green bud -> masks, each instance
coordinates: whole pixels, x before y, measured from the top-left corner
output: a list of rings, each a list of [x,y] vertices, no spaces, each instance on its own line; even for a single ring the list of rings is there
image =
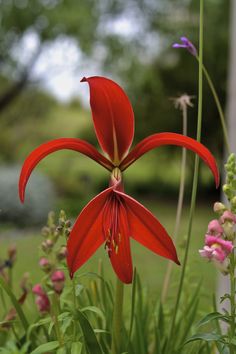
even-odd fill
[[[226,206],[222,203],[220,202],[216,202],[215,204],[214,202],[214,206],[213,208],[214,212],[221,214],[219,215],[224,214],[222,213],[226,210]]]

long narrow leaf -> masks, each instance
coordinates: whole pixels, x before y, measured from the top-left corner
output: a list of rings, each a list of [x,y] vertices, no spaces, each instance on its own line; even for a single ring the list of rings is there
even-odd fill
[[[20,304],[19,303],[16,298],[12,291],[8,285],[3,279],[4,278],[0,277],[0,285],[7,294],[9,297],[20,319],[24,328],[26,332],[29,326],[28,322]]]
[[[77,318],[79,322],[80,326],[84,336],[84,340],[88,351],[90,354],[95,354],[93,353],[99,354],[103,354],[102,350],[96,336],[92,327],[90,323],[83,313],[82,312],[78,310],[77,313]]]

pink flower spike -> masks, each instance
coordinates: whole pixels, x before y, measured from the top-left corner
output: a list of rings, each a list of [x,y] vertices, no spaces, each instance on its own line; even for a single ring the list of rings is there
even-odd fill
[[[210,222],[208,225],[208,234],[213,235],[218,237],[222,236],[223,232],[224,232],[223,228],[220,224],[218,220],[215,219],[211,221]]]
[[[231,212],[232,211],[226,210],[223,214],[220,219],[221,224],[223,224],[227,221],[234,223],[236,223],[236,215]]]

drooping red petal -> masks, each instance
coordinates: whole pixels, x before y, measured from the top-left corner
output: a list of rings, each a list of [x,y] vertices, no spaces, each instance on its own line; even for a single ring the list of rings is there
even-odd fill
[[[103,156],[90,144],[80,139],[72,138],[59,138],[61,139],[56,139],[43,144],[38,147],[30,153],[23,164],[20,176],[19,183],[19,195],[22,202],[24,201],[25,190],[27,182],[33,170],[38,163],[45,157],[53,152],[58,150],[67,149],[74,150],[83,154],[89,157],[107,169],[112,171],[113,166],[110,161]]]
[[[84,82],[84,81],[88,82],[90,89],[90,102],[95,130],[100,145],[104,152],[106,152],[115,165],[118,165],[121,160],[127,153],[132,143],[134,132],[134,116],[131,104],[126,94],[120,86],[110,79],[94,76],[96,77],[84,78],[80,81]]]
[[[184,147],[195,152],[201,157],[211,170],[214,176],[216,185],[218,188],[219,184],[219,173],[215,159],[208,149],[204,145],[189,137],[180,134],[172,133],[160,133],[158,134],[154,134],[144,139],[139,143],[135,147],[121,163],[120,168],[122,171],[124,170],[144,154],[149,151],[157,147],[165,145],[176,145]]]
[[[165,229],[149,210],[148,210],[141,204],[134,199],[127,195],[121,192],[115,191],[115,193],[120,194],[124,200],[127,212],[127,215],[129,222],[131,234],[131,237],[155,253],[159,255],[174,261],[175,263],[180,264],[177,255],[175,247],[172,240]]]
[[[130,231],[128,218],[126,209],[122,203],[119,196],[114,193],[111,197],[104,210],[103,226],[104,230],[104,235],[106,239],[106,245],[112,266],[118,277],[121,281],[127,284],[132,282],[133,271],[130,244]]]
[[[108,188],[90,201],[81,212],[76,221],[73,227],[68,240],[67,245],[68,254],[67,258],[67,262],[70,272],[72,278],[76,270],[82,266],[104,242],[103,227],[103,209],[106,202],[107,198],[112,191],[112,189]]]

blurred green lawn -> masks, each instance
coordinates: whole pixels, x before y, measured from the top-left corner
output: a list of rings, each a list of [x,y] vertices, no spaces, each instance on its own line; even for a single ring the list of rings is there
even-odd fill
[[[195,284],[202,280],[202,293],[200,305],[201,310],[211,305],[211,296],[214,291],[216,277],[216,273],[212,264],[209,264],[199,257],[198,251],[203,245],[204,235],[209,221],[213,216],[211,200],[208,205],[199,203],[197,206],[193,228],[186,282],[185,283],[186,291]],[[42,238],[39,231],[35,231],[25,230],[25,236],[22,236],[23,230],[20,231],[21,237],[18,230],[14,236],[13,230],[5,228],[0,231],[1,252],[0,256],[3,258],[8,246],[14,242],[17,246],[17,261],[14,270],[13,280],[16,289],[23,273],[29,272],[33,284],[40,281],[42,274],[38,266],[38,260],[40,252],[40,245]],[[157,256],[132,240],[132,247],[133,263],[141,277],[142,284],[148,287],[150,295],[153,300],[157,299],[160,295],[162,287],[163,278],[167,267],[167,260]],[[175,210],[176,206],[174,202],[142,201],[144,205],[153,211],[169,232],[171,234],[174,228]],[[102,246],[95,254],[78,272],[81,273],[89,271],[96,272],[98,268],[98,260],[102,259],[104,264],[105,276],[110,279],[115,278],[106,253]],[[180,236],[177,242],[177,251],[181,262],[183,258],[184,238],[186,235],[189,207],[186,206],[183,213]],[[169,293],[169,301],[176,297],[176,286],[180,275],[181,267],[174,264],[174,270],[171,280],[171,285]]]

